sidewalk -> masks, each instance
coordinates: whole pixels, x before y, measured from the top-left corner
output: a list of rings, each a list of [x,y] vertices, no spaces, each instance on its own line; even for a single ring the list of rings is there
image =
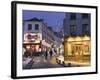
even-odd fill
[[[53,55],[50,61],[50,63],[54,64],[58,64],[56,61],[56,57],[54,56]]]
[[[90,66],[92,64],[90,62],[86,62],[78,61],[65,61],[65,65],[66,64],[70,63],[74,65],[86,66]]]

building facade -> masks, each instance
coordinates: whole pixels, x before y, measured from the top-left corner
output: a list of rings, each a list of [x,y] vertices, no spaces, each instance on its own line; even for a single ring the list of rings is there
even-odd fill
[[[90,20],[90,14],[84,13],[66,13],[65,18],[63,22],[63,26],[64,34],[66,37],[69,36],[77,36],[75,35],[79,36],[88,35],[90,36],[91,30],[90,25],[91,27],[90,22],[91,18]]]
[[[90,45],[91,41],[91,28],[90,21],[91,19],[90,14],[82,13],[66,13],[66,14],[65,18],[63,22],[64,26],[63,24],[64,34],[64,50],[65,60],[70,61],[77,61],[86,62],[90,62],[91,50],[91,43]]]
[[[49,49],[53,47],[54,47],[54,45],[59,47],[61,47],[56,44],[59,44],[60,46],[59,39],[60,40],[54,33],[53,29],[51,27],[47,27],[49,26],[41,19],[34,18],[27,20],[24,21],[23,30],[23,47],[25,47],[25,49],[31,49],[29,50],[36,53],[37,52],[41,52],[45,50],[46,48],[48,50]],[[55,39],[56,40],[59,40],[57,41],[56,42],[55,44]]]

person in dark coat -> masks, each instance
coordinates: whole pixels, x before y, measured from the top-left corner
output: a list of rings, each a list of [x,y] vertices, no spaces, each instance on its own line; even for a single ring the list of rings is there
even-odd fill
[[[52,57],[52,53],[53,55],[52,48],[49,52],[50,56],[50,60]]]
[[[44,53],[45,53],[45,60],[47,60],[48,54],[47,48]]]

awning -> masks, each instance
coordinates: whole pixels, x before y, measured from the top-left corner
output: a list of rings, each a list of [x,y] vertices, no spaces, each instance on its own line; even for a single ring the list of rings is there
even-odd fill
[[[42,45],[46,46],[47,47],[51,47],[51,44],[48,43],[44,41],[42,41]]]

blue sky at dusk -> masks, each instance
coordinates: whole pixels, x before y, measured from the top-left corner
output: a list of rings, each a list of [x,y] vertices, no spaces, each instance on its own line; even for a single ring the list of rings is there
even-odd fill
[[[50,12],[44,11],[39,11],[27,10],[23,10],[23,19],[26,20],[36,17],[39,19],[43,19],[44,21],[45,22],[49,25],[47,26],[51,26],[57,28],[58,27],[62,27],[63,25],[63,20],[65,16],[65,13],[63,12],[54,12],[48,11]]]

